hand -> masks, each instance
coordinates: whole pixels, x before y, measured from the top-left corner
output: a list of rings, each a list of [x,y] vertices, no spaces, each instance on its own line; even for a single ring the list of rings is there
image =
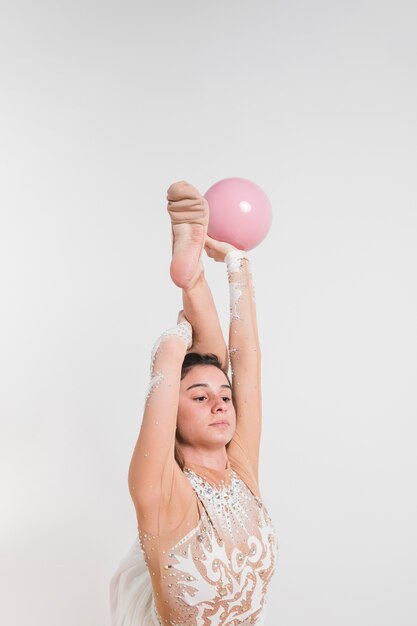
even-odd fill
[[[177,326],[182,323],[186,323],[184,324],[188,327],[190,334],[190,338],[187,347],[187,353],[192,351],[194,335],[193,329],[190,323],[185,316],[184,311],[185,310],[180,310],[178,314],[177,321]]]
[[[208,256],[219,262],[223,262],[228,252],[238,249],[232,245],[228,243],[218,241],[212,238],[207,235],[205,242],[205,250]]]
[[[185,322],[189,323],[185,315],[183,310],[181,310],[178,312],[177,321],[177,325],[183,322]]]

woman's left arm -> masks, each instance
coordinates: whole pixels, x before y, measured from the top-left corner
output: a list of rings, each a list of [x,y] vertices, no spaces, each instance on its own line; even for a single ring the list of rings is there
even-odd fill
[[[232,378],[233,398],[237,419],[235,436],[229,446],[237,445],[248,458],[258,481],[259,458],[262,418],[261,391],[261,356],[257,325],[256,308],[251,272],[246,253],[235,248],[229,244],[207,238],[206,252],[217,261],[223,260],[227,265],[229,283],[230,303],[229,352],[232,372]]]

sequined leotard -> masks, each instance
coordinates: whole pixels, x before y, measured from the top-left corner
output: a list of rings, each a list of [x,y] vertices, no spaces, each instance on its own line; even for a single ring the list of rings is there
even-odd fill
[[[186,480],[174,483],[170,506],[180,505],[190,496],[180,526],[172,530],[160,528],[159,537],[139,528],[140,543],[151,575],[157,618],[162,626],[207,626],[211,625],[250,626],[263,623],[267,588],[276,565],[277,539],[269,514],[260,496],[256,480],[244,452],[234,441],[230,443],[226,470],[215,470],[187,463],[183,473]],[[169,525],[169,513],[161,510],[161,517]]]
[[[255,303],[248,262],[237,249],[225,256],[234,255],[227,264],[231,295],[229,353],[232,370],[233,405],[236,412],[236,427],[231,440],[226,444],[227,466],[219,471],[189,464],[182,470],[175,459],[177,417],[180,389],[180,374],[185,352],[191,345],[185,322],[164,333],[151,354],[151,382],[140,433],[130,468],[130,490],[136,508],[140,543],[152,582],[153,622],[166,626],[264,626],[266,594],[276,564],[277,544],[275,532],[259,491],[258,474],[261,426],[260,362],[255,313]],[[208,423],[209,411],[227,411],[223,404],[218,408],[212,392],[206,419]]]

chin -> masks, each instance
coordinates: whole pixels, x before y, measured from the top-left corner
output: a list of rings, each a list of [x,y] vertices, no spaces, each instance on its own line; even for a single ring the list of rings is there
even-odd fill
[[[220,432],[214,433],[214,435],[209,439],[212,441],[220,441],[224,443],[226,445],[230,442],[233,437],[234,433],[230,433],[230,431],[223,431],[225,432]]]

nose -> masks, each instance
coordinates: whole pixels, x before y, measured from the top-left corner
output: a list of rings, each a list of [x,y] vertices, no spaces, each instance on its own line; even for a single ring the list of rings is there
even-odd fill
[[[219,398],[213,402],[212,409],[212,413],[225,412],[227,409],[227,404],[223,399]]]

